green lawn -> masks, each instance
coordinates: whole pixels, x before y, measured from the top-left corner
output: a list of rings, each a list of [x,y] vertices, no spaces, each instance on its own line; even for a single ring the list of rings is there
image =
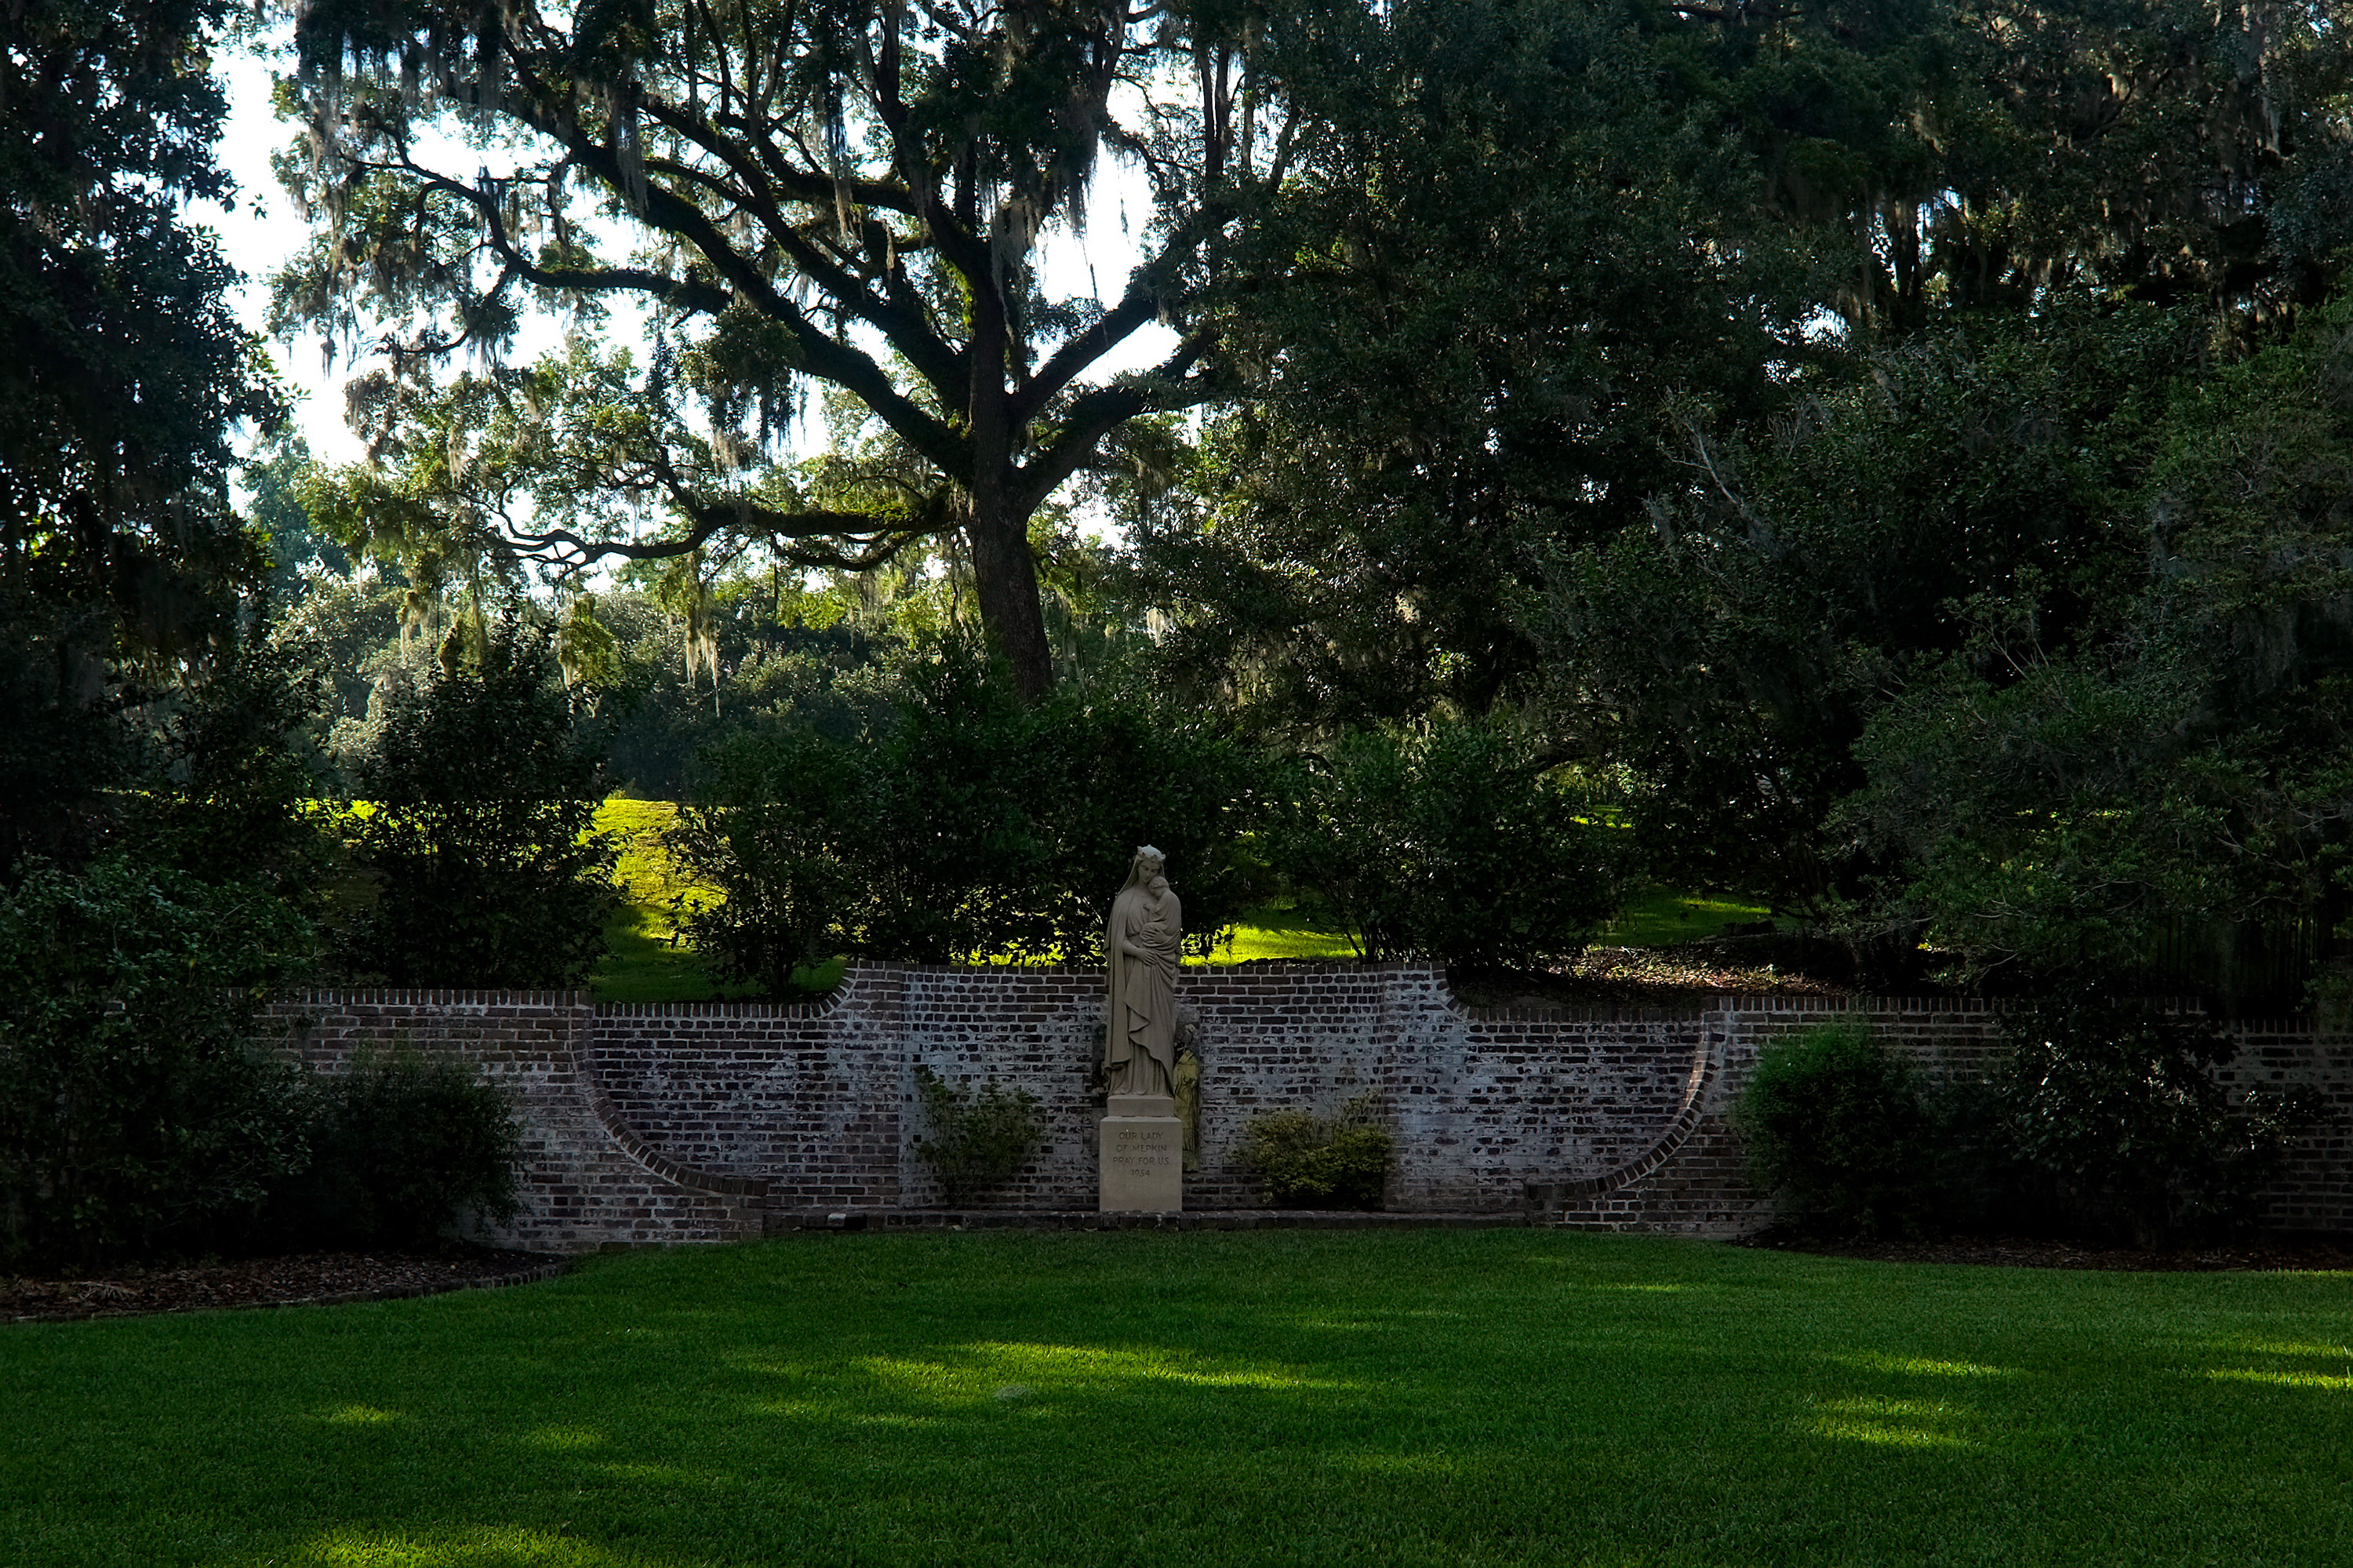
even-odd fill
[[[1187,957],[1187,964],[1223,965],[1256,959],[1354,959],[1357,952],[1347,937],[1326,921],[1282,904],[1271,904],[1246,910],[1232,928],[1231,940],[1218,947],[1208,958]]]
[[[1597,944],[1642,948],[1672,945],[1714,938],[1726,924],[1757,922],[1770,916],[1767,907],[1720,895],[1692,894],[1654,886],[1633,897],[1617,917],[1595,936]]]
[[[521,1289],[372,1305],[0,1329],[0,1561],[30,1564],[1375,1563],[2331,1563],[2353,1551],[2353,1277],[2132,1275],[1959,1269],[1808,1258],[1664,1239],[1539,1232],[846,1235],[595,1259],[572,1278]]]
[[[635,1002],[708,1001],[725,994],[706,975],[699,954],[679,935],[678,921],[697,901],[707,906],[723,900],[718,889],[698,883],[672,860],[660,839],[676,820],[676,806],[670,802],[634,800],[614,796],[600,806],[594,827],[618,835],[622,853],[617,872],[623,899],[605,928],[608,955],[591,976],[590,986],[597,1001]]]

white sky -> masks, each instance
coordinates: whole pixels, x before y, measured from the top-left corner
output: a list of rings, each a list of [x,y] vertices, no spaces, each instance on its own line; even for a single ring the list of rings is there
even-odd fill
[[[294,127],[275,118],[270,105],[270,60],[231,46],[216,58],[228,91],[229,114],[219,152],[239,190],[234,212],[208,203],[193,204],[190,217],[217,233],[225,255],[247,278],[231,297],[240,320],[256,333],[265,330],[269,277],[307,241],[308,228],[269,169],[270,155],[294,141]],[[1049,296],[1094,295],[1108,304],[1117,300],[1140,253],[1129,235],[1143,227],[1150,213],[1149,194],[1139,175],[1115,165],[1107,155],[1099,166],[1088,231],[1082,238],[1058,224],[1040,240],[1040,277]],[[343,425],[342,385],[363,367],[342,360],[328,373],[315,339],[291,345],[272,340],[268,350],[294,404],[294,419],[314,455],[328,462],[357,462],[363,449]],[[1173,350],[1176,335],[1155,323],[1140,330],[1083,379],[1092,383],[1154,364]],[[525,363],[561,343],[561,327],[550,317],[531,315],[510,359]],[[606,329],[610,339],[624,342],[636,328],[627,312],[616,309]],[[452,142],[452,166],[464,168],[481,155]],[[824,432],[814,420],[797,428],[821,443]]]

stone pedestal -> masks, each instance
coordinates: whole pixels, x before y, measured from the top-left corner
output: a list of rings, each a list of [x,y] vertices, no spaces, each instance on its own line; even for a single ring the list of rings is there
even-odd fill
[[[1100,1128],[1100,1168],[1099,1209],[1103,1212],[1179,1212],[1182,1205],[1182,1128],[1172,1097],[1155,1095],[1111,1095]]]

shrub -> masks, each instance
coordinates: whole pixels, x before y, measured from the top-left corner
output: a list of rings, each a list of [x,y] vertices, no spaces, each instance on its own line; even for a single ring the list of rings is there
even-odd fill
[[[90,1265],[110,1256],[206,1248],[249,1223],[270,1188],[305,1164],[300,1071],[253,1044],[261,1004],[307,961],[311,928],[286,903],[248,886],[211,887],[184,874],[115,856],[96,862],[81,878],[37,865],[0,900],[0,1251],[15,1257]]]
[[[2233,1107],[2212,1074],[2233,1054],[2228,1037],[2205,1019],[2167,1014],[2144,1006],[2081,993],[2012,1011],[2002,1020],[2011,1055],[1994,1085],[2006,1138],[2064,1227],[2152,1247],[2245,1222],[2258,1189],[2278,1173],[2294,1135],[2317,1114],[2308,1090],[2256,1091]]]
[[[857,913],[866,891],[857,846],[875,831],[868,766],[859,752],[805,732],[736,735],[702,756],[697,802],[682,809],[668,842],[681,859],[723,891],[723,900],[681,922],[715,980],[753,982],[773,997],[796,991],[795,975],[805,975],[859,944]]]
[[[1624,900],[1625,858],[1587,790],[1543,763],[1522,736],[1496,723],[1440,722],[1416,732],[1361,731],[1345,736],[1299,786],[1293,810],[1275,836],[1274,859],[1292,880],[1329,898],[1364,956],[1376,960],[1419,953],[1460,967],[1515,967],[1575,955]]]
[[[356,1051],[343,1072],[317,1079],[311,1093],[311,1165],[280,1194],[276,1220],[292,1238],[307,1245],[424,1246],[472,1215],[505,1222],[518,1213],[517,1171],[521,1152],[521,1127],[502,1090],[470,1064],[448,1055],[426,1055],[405,1046],[387,1052]]]
[[[1247,879],[1240,844],[1258,786],[1255,762],[1202,720],[1116,692],[1065,690],[1034,707],[1023,706],[997,672],[967,649],[950,643],[908,671],[905,696],[891,725],[855,744],[804,729],[747,733],[707,752],[672,845],[697,874],[723,889],[726,902],[691,921],[689,930],[723,978],[755,980],[776,991],[793,969],[840,953],[922,963],[1012,955],[1083,962],[1099,958],[1103,915],[1137,845],[1150,841],[1168,853],[1192,947],[1200,951],[1241,906]]]
[[[1774,1044],[1761,1054],[1733,1115],[1751,1180],[1759,1189],[1778,1193],[1785,1213],[1800,1227],[1854,1236],[1915,1228],[1926,1214],[1935,1148],[1917,1071],[1858,1025],[1833,1022]]]
[[[977,1090],[957,1090],[927,1068],[917,1068],[917,1085],[931,1136],[915,1142],[914,1153],[940,1177],[949,1206],[958,1206],[1004,1183],[1018,1173],[1044,1139],[1037,1098],[1027,1092],[1001,1087],[993,1079]]]
[[[546,635],[522,632],[512,619],[483,642],[479,667],[438,670],[416,694],[392,699],[375,751],[355,767],[355,785],[373,809],[353,814],[351,831],[356,859],[375,875],[376,903],[355,918],[340,948],[352,977],[397,986],[558,988],[580,983],[604,951],[603,926],[616,895],[609,876],[618,853],[607,836],[589,831],[603,792],[599,762],[576,732],[565,694],[552,678]]]
[[[191,675],[143,714],[150,778],[124,800],[123,838],[147,863],[173,866],[209,884],[257,883],[314,916],[334,875],[332,810],[322,802],[324,765],[311,734],[329,687],[312,652],[290,644],[251,642],[220,652],[200,680]]]
[[[1350,1099],[1330,1118],[1298,1110],[1271,1113],[1255,1118],[1246,1125],[1243,1161],[1264,1179],[1271,1205],[1277,1208],[1377,1210],[1381,1207],[1395,1150],[1391,1135],[1375,1123],[1376,1108],[1368,1095]]]

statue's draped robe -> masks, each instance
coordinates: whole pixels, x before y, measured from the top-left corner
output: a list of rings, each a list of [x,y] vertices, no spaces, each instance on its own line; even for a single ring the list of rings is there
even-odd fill
[[[1173,1095],[1175,1085],[1175,989],[1179,964],[1182,929],[1180,902],[1172,891],[1155,895],[1149,886],[1133,886],[1119,893],[1108,920],[1105,945],[1109,976],[1105,1054],[1107,1087],[1113,1094]],[[1141,957],[1122,951],[1122,942],[1140,951]]]

